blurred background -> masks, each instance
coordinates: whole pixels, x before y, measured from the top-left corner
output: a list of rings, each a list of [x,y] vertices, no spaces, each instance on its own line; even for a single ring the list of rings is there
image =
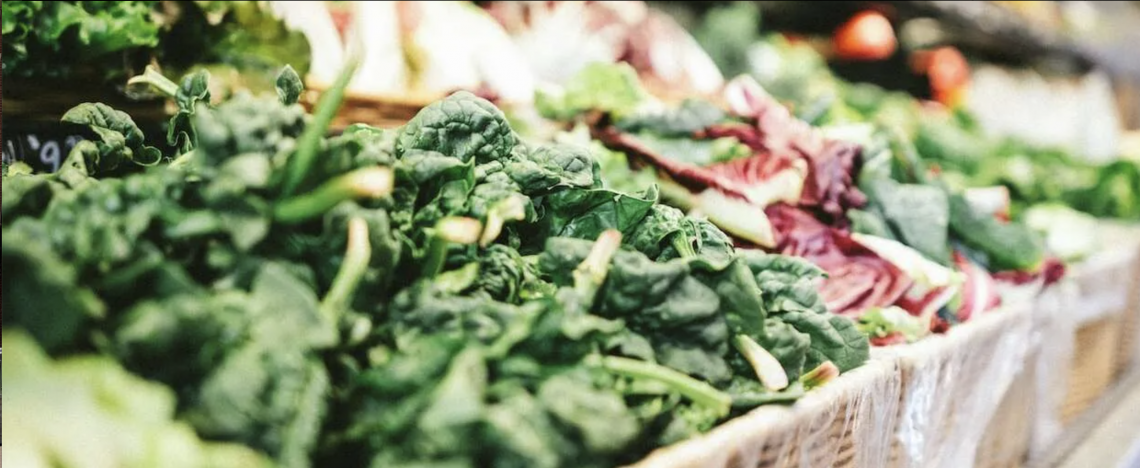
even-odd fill
[[[3,154],[6,161],[24,161],[36,169],[54,170],[81,135],[57,121],[74,102],[103,101],[136,117],[148,135],[159,135],[172,106],[145,87],[127,87],[126,80],[150,66],[171,77],[199,68],[209,69],[215,99],[243,89],[269,91],[280,66],[290,63],[307,81],[303,102],[311,105],[354,56],[360,61],[335,127],[357,122],[381,126],[399,126],[428,103],[458,89],[469,90],[498,103],[519,125],[544,126],[535,96],[564,85],[591,62],[628,62],[645,87],[663,101],[715,96],[728,79],[749,74],[802,119],[816,125],[885,121],[914,136],[920,154],[938,165],[958,186],[1005,186],[1026,203],[1061,200],[1095,216],[1140,219],[1135,187],[1140,183],[1140,7],[1138,2],[453,2],[218,2],[212,1],[4,2],[3,85]],[[67,18],[59,23],[39,24],[30,18]]]
[[[654,93],[664,97],[714,92],[728,78],[740,74],[754,74],[781,99],[806,105],[836,98],[832,77],[851,83],[867,83],[947,106],[968,109],[986,132],[1017,137],[1032,144],[1062,148],[1083,159],[1104,163],[1131,149],[1140,120],[1140,2],[473,2],[109,2],[139,10],[139,33],[125,39],[68,33],[55,38],[21,37],[20,12],[5,2],[4,101],[9,123],[3,146],[7,158],[56,161],[54,150],[41,155],[47,139],[67,145],[50,123],[78,96],[115,94],[129,113],[162,110],[125,86],[125,79],[153,63],[174,74],[196,67],[210,68],[216,87],[268,89],[279,63],[288,62],[303,73],[311,89],[319,91],[336,77],[348,56],[359,55],[363,60],[350,89],[362,104],[350,107],[346,119],[399,123],[424,103],[457,89],[468,89],[506,103],[531,104],[536,88],[565,82],[588,63],[624,61],[632,65]]]

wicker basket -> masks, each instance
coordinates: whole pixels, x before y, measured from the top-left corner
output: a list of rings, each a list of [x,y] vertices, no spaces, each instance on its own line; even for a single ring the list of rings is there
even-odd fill
[[[1136,254],[1135,244],[1123,243],[1117,248],[1104,252],[1073,268],[1072,279],[1078,287],[1078,308],[1072,312],[1078,316],[1072,358],[1066,394],[1060,410],[1061,421],[1066,424],[1088,408],[1115,381],[1120,369],[1118,365],[1122,360],[1122,343],[1126,328],[1134,325],[1128,324],[1130,314],[1126,312],[1131,302],[1135,274]]]
[[[1118,371],[1121,376],[1138,364],[1140,359],[1140,252],[1134,255],[1133,268],[1131,274],[1132,281],[1128,291],[1129,296],[1126,302],[1118,352]],[[1140,251],[1140,247],[1136,249]]]
[[[1023,466],[1029,451],[1034,421],[1033,416],[1036,406],[1036,367],[1028,364],[1015,379],[1001,401],[982,437],[975,459],[975,468],[1018,468]],[[1034,351],[1026,362],[1035,362],[1039,353]]]
[[[339,130],[356,123],[362,123],[382,128],[391,128],[401,126],[416,115],[421,109],[442,96],[408,96],[400,97],[356,95],[349,95],[345,100],[332,124],[332,128]],[[306,100],[306,106],[315,104],[318,93],[314,91],[309,94]]]
[[[864,366],[809,394],[791,407],[763,407],[726,423],[707,434],[654,452],[631,468],[766,468],[789,467],[881,467],[885,462],[891,432],[884,429],[893,427],[899,393],[899,374],[893,360],[872,360]]]
[[[950,467],[969,466],[974,460],[985,430],[1013,382],[1024,366],[1026,357],[1031,348],[1031,302],[1012,304],[984,315],[969,323],[953,329],[947,335],[930,337],[915,344],[879,350],[878,355],[894,357],[899,364],[902,381],[898,422],[893,434],[888,467]]]
[[[1120,314],[1112,314],[1080,326],[1076,332],[1073,358],[1069,373],[1067,392],[1061,408],[1061,420],[1066,425],[1093,404],[1113,383],[1117,374],[1118,345],[1123,318]]]

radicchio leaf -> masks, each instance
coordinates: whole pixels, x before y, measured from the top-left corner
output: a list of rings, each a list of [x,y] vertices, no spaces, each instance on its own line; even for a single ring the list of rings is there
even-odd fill
[[[767,214],[779,236],[777,250],[781,254],[804,257],[824,269],[829,274],[822,284],[820,293],[831,312],[843,315],[855,315],[872,307],[885,307],[895,304],[915,282],[899,269],[850,238],[849,234],[824,224],[803,210],[781,204],[768,207]]]

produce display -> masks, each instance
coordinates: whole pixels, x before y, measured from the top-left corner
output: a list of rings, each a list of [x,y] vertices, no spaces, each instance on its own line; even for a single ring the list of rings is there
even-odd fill
[[[760,37],[732,33],[744,29],[756,30],[756,16],[747,14],[742,4],[711,11],[700,30],[708,33],[697,37],[705,44],[715,44],[728,55],[716,57],[722,67],[731,67],[756,78],[766,91],[792,108],[796,116],[815,125],[834,126],[869,123],[896,133],[913,144],[915,155],[940,174],[947,185],[959,190],[981,187],[1003,186],[1009,189],[1010,215],[1016,218],[1032,204],[1061,203],[1097,217],[1132,220],[1140,219],[1139,161],[1134,157],[1122,157],[1108,164],[1088,163],[1062,149],[1034,147],[1018,140],[989,134],[951,97],[939,99],[950,107],[919,102],[904,93],[887,91],[873,85],[847,83],[830,72],[824,58],[809,45],[776,34]],[[949,71],[931,76],[932,86],[952,94],[960,92],[965,79],[963,67],[944,64]],[[938,88],[937,81],[946,81],[948,85]],[[748,28],[739,24],[750,21]]]
[[[539,108],[555,119],[581,116],[596,141],[625,155],[641,177],[658,180],[671,203],[701,214],[734,237],[734,244],[746,250],[759,249],[807,258],[828,273],[819,293],[830,311],[855,318],[874,311],[866,326],[876,328],[882,345],[906,340],[901,329],[942,330],[1001,304],[991,273],[1018,283],[1041,279],[1055,280],[1059,271],[1048,262],[1039,238],[1026,226],[1001,221],[949,187],[919,159],[909,138],[868,121],[812,127],[794,116],[747,76],[731,81],[720,98],[729,108],[724,112],[711,102],[691,98],[673,107],[656,102],[640,89],[632,72],[620,66],[595,66],[583,72],[576,85],[538,100]],[[914,317],[896,325],[899,329],[882,329],[870,323],[883,323],[881,308],[899,307]],[[626,174],[614,174],[613,180],[631,180]],[[887,313],[902,318],[907,314]]]
[[[631,465],[695,441],[724,448],[727,466],[740,462],[724,443],[732,424],[760,414],[776,423],[752,451],[774,444],[813,446],[787,455],[806,467],[815,452],[880,431],[874,447],[836,448],[835,463],[879,464],[903,451],[943,450],[938,443],[962,445],[949,460],[968,460],[1005,394],[1034,366],[1073,350],[1057,313],[1032,310],[1038,297],[1057,297],[1055,309],[1079,305],[1052,286],[1104,249],[1103,226],[1140,221],[1140,150],[1103,165],[987,131],[962,105],[970,70],[955,48],[921,54],[935,102],[838,77],[827,60],[871,62],[895,55],[899,48],[888,12],[859,12],[823,41],[761,31],[757,2],[702,6],[700,17],[670,16],[641,2],[10,2],[3,3],[3,72],[23,89],[5,88],[9,98],[25,99],[36,86],[59,86],[70,110],[58,115],[59,130],[73,136],[46,172],[4,150],[2,207],[3,309],[7,312],[9,463],[24,467],[610,467]],[[401,117],[341,125],[370,103],[412,109]],[[145,116],[121,103],[165,101],[165,112]],[[955,397],[988,385],[995,393],[962,402]],[[977,425],[946,430],[952,413]],[[943,393],[955,377],[978,380]],[[69,82],[87,99],[72,102]]]
[[[734,249],[728,236],[709,223],[658,203],[656,188],[630,194],[603,187],[598,163],[583,148],[523,145],[498,108],[466,92],[430,105],[398,131],[355,126],[336,137],[324,137],[350,74],[307,115],[296,102],[300,79],[289,67],[280,75],[277,96],[240,95],[211,106],[205,71],[187,76],[178,85],[151,71],[137,79],[171,95],[181,108],[171,121],[172,153],[149,147],[128,115],[98,103],[83,104],[66,113],[64,121],[89,126],[99,138],[79,144],[57,174],[30,175],[19,166],[5,167],[3,261],[8,274],[3,297],[8,326],[25,330],[52,357],[99,354],[105,358],[31,362],[29,372],[52,373],[50,366],[100,366],[121,374],[115,366],[165,386],[177,396],[176,415],[206,439],[245,444],[284,466],[340,464],[398,466],[429,462],[465,466],[484,460],[519,466],[606,466],[636,459],[648,450],[690,436],[757,405],[790,401],[868,359],[868,340],[849,319],[829,313],[812,284],[824,273],[799,258]],[[30,457],[51,460],[75,448],[48,437]],[[152,450],[143,443],[119,460],[126,464]]]

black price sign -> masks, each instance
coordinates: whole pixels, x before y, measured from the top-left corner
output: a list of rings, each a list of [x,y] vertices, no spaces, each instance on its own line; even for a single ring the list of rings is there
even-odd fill
[[[81,136],[57,129],[45,129],[41,131],[24,132],[11,130],[4,132],[4,137],[2,150],[3,160],[7,165],[16,162],[24,162],[38,172],[54,172],[58,170],[72,148],[85,138]]]

